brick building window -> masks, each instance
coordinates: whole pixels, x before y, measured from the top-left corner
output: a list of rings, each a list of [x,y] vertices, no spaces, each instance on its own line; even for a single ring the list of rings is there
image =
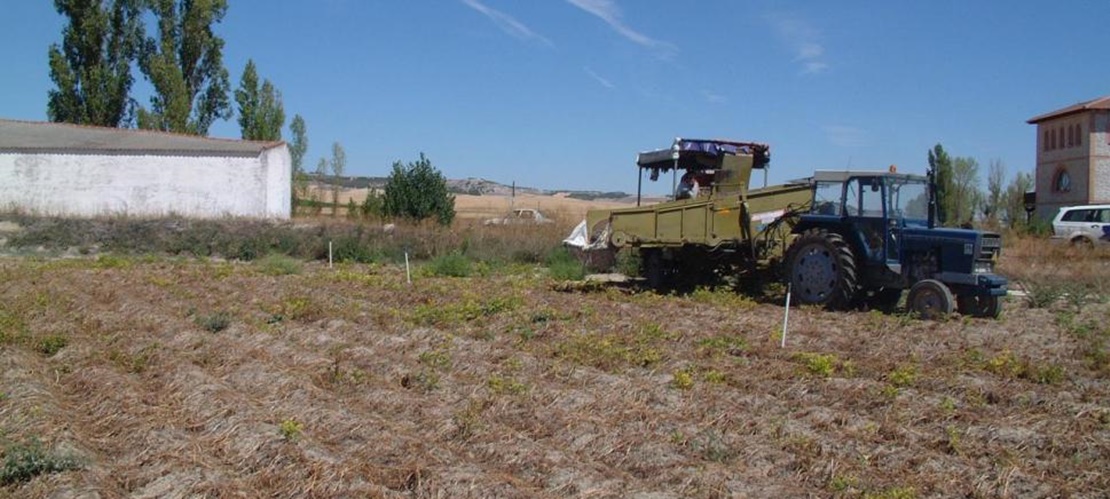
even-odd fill
[[[1053,191],[1059,193],[1071,192],[1071,180],[1070,175],[1063,166],[1058,168],[1053,181]]]
[[[1083,143],[1082,126],[1081,124],[1078,124],[1074,127],[1076,127],[1076,145],[1081,147]]]

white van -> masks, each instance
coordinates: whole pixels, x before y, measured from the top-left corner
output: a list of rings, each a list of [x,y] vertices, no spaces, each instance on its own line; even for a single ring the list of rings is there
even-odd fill
[[[1054,239],[1060,239],[1068,241],[1073,244],[1092,245],[1096,242],[1110,242],[1110,205],[1082,205],[1084,206],[1062,207],[1057,214],[1052,225]]]

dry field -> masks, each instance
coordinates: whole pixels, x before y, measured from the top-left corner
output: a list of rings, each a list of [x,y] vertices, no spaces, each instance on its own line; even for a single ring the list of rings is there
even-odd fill
[[[455,207],[458,218],[462,221],[502,216],[510,211],[511,207],[537,209],[549,217],[564,221],[572,221],[576,223],[585,218],[586,210],[634,206],[634,198],[632,203],[625,203],[608,200],[591,201],[571,198],[563,194],[547,195],[522,194],[513,199],[508,196],[455,194]],[[354,200],[356,204],[362,204],[368,193],[368,189],[344,189],[339,194],[338,199],[340,206],[345,206],[349,200]],[[330,202],[332,194],[318,189],[315,194],[321,199]],[[324,208],[324,214],[330,214],[330,208]]]
[[[699,291],[686,296],[659,296],[622,285],[570,286],[553,282],[542,268],[522,266],[493,269],[481,277],[435,277],[418,268],[410,285],[401,266],[302,266],[266,259],[247,264],[162,258],[0,259],[0,439],[6,458],[0,497],[185,497],[190,496],[363,497],[1105,497],[1110,487],[1110,306],[1101,302],[1097,286],[1110,275],[1107,253],[1079,254],[1020,240],[1002,266],[1042,280],[1033,295],[1066,288],[1070,293],[1032,306],[1012,296],[1001,321],[961,318],[934,323],[872,312],[832,313],[810,308],[792,309],[785,348],[779,348],[784,308],[722,291]],[[34,441],[42,442],[35,455],[63,470],[31,476],[17,474]],[[1070,282],[1090,285],[1083,295]]]

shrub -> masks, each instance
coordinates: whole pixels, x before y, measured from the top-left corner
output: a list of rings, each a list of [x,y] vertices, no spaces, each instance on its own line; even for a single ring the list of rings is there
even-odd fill
[[[528,386],[524,383],[510,376],[503,376],[498,374],[494,374],[488,379],[487,384],[490,390],[496,394],[506,394],[515,395],[524,393],[528,390]]]
[[[835,354],[798,353],[794,358],[802,364],[810,374],[822,377],[830,377],[836,372],[839,367],[846,371],[850,371],[850,366],[848,362],[841,362]]]
[[[1063,296],[1064,290],[1062,286],[1046,283],[1033,283],[1032,281],[1023,283],[1025,288],[1026,296],[1026,302],[1030,308],[1046,308],[1054,304]]]
[[[334,241],[332,247],[334,260],[340,262],[369,263],[376,261],[375,255],[369,246],[362,239],[362,229],[361,226],[353,234],[341,236]]]
[[[461,254],[456,252],[441,256],[431,261],[428,268],[431,275],[442,277],[468,277],[471,273],[471,263],[469,259]]]
[[[291,257],[279,254],[271,253],[271,254],[255,262],[261,272],[265,274],[274,276],[300,274],[302,267],[301,262]]]
[[[898,367],[889,374],[888,380],[894,387],[906,387],[911,385],[917,380],[917,370],[915,365],[911,364],[907,364]]]
[[[693,370],[687,367],[676,371],[673,373],[671,385],[676,389],[687,390],[693,388],[694,384]]]
[[[5,486],[28,481],[41,474],[61,472],[79,468],[80,464],[75,458],[50,453],[43,449],[41,443],[36,439],[32,439],[28,444],[14,444],[5,449],[5,458],[3,468],[0,472],[0,484]]]
[[[282,421],[279,427],[279,433],[285,441],[295,442],[301,436],[303,429],[303,424],[292,418]]]
[[[231,316],[226,312],[222,311],[206,316],[198,316],[196,319],[197,324],[201,326],[206,330],[213,333],[217,333],[227,329],[230,325],[231,321]]]
[[[586,273],[585,268],[565,247],[557,247],[549,253],[546,259],[546,263],[553,278],[560,281],[578,281],[584,279]]]
[[[445,177],[432,165],[430,160],[421,153],[418,161],[402,165],[400,161],[394,163],[392,171],[384,187],[383,211],[388,216],[413,220],[424,220],[433,217],[440,225],[449,225],[455,217],[454,196],[448,191]]]
[[[68,338],[62,335],[55,334],[51,335],[47,335],[40,340],[37,346],[39,352],[49,357],[54,355],[68,344]]]

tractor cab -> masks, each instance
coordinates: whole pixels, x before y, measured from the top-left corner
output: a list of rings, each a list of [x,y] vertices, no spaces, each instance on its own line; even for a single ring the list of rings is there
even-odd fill
[[[810,211],[804,218],[826,225],[841,225],[866,263],[878,267],[884,267],[896,274],[900,273],[901,253],[899,232],[906,227],[928,227],[928,178],[921,176],[880,172],[853,172],[817,171],[814,177],[814,196]]]

